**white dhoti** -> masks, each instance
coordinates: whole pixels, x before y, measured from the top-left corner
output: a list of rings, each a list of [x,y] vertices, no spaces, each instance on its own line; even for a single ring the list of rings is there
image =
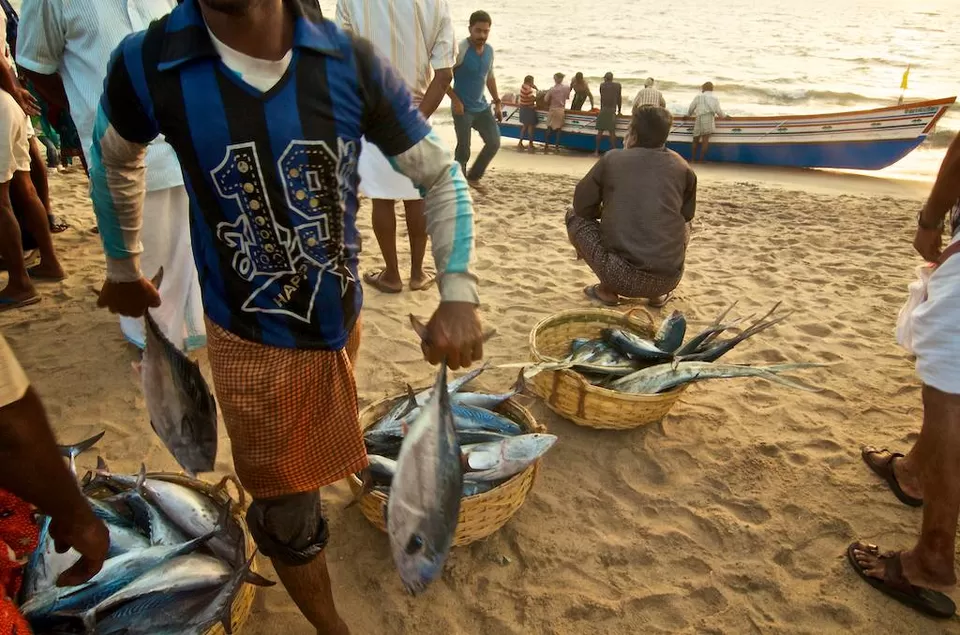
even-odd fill
[[[164,272],[160,288],[161,306],[151,310],[151,314],[167,338],[182,349],[189,350],[205,346],[206,340],[203,309],[198,277],[191,246],[189,219],[189,202],[185,187],[177,187],[148,192],[144,201],[142,235],[143,251],[140,257],[141,269],[145,277],[152,280],[162,265]],[[120,317],[123,335],[132,343],[142,349],[145,344],[144,322],[142,318]]]
[[[358,174],[360,178],[360,190],[363,195],[372,199],[401,200],[418,200],[422,198],[418,190],[408,178],[394,169],[384,154],[373,144],[362,138],[362,149],[358,163]]]
[[[927,285],[927,298],[912,313],[913,343],[917,372],[923,383],[944,392],[960,395],[960,254],[954,254],[935,270]],[[958,235],[953,242],[960,240]]]

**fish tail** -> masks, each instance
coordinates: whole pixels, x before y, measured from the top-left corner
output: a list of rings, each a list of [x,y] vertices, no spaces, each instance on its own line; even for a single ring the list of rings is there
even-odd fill
[[[526,383],[526,379],[524,375],[524,369],[520,369],[513,391],[515,395],[518,394],[524,394],[527,389]]]
[[[71,471],[76,477],[76,466],[75,459],[78,455],[94,446],[105,434],[105,431],[102,431],[91,437],[71,445],[57,445],[58,449],[61,455],[69,459]]]
[[[374,483],[373,482],[372,474],[369,468],[366,468],[361,471],[361,489],[350,502],[345,505],[344,509],[350,509],[359,503],[361,499],[372,491]]]
[[[164,271],[161,265],[157,273],[151,281],[151,284],[159,291],[160,286],[162,282],[164,275]]]
[[[243,580],[247,583],[262,587],[271,587],[276,585],[275,581],[270,580],[251,570],[248,570]]]

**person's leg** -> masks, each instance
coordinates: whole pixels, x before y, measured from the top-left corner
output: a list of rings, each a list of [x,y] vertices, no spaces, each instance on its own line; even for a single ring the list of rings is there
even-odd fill
[[[30,138],[29,144],[30,158],[30,176],[37,194],[48,215],[52,215],[49,194],[49,187],[46,167],[40,144],[35,136]]]
[[[690,161],[692,163],[697,163],[697,156],[699,145],[699,136],[694,136],[692,140],[691,158]]]
[[[920,537],[913,549],[901,553],[903,575],[912,585],[943,591],[949,590],[957,584],[954,566],[955,543],[960,509],[960,395],[942,392],[926,384],[923,388],[924,418],[920,436],[910,456],[918,463],[924,498],[923,518]],[[856,559],[871,577],[885,580],[886,569],[885,562],[875,553],[857,549],[855,553]]]
[[[396,241],[396,231],[395,200],[375,199],[372,202],[372,221],[374,232],[384,260],[385,268],[377,274],[376,286],[384,291],[399,292],[404,287],[400,277]]]
[[[58,259],[54,248],[47,211],[41,201],[31,179],[31,173],[23,171],[15,173],[10,185],[11,199],[22,209],[24,228],[34,238],[41,256],[41,263],[31,270],[31,274],[36,278],[44,278],[58,280],[65,278],[64,271]]]
[[[707,156],[709,145],[711,135],[703,135],[701,138],[701,156],[700,161],[705,162]]]
[[[425,213],[425,202],[421,199],[404,201],[405,216],[411,252],[410,288],[415,291],[424,289],[432,284],[433,278],[424,274],[423,267],[427,243],[427,225]]]
[[[595,150],[594,156],[599,157],[600,155],[600,151],[603,134],[603,130],[598,130],[596,135]]]
[[[467,172],[467,167],[471,154],[472,120],[472,114],[466,112],[462,115],[454,115],[453,118],[457,142],[455,150],[455,159],[460,165],[465,175]]]
[[[487,168],[499,150],[501,141],[498,122],[489,108],[479,113],[475,113],[472,124],[473,128],[476,129],[485,144],[467,175],[468,181],[477,182],[483,177]]]
[[[37,292],[30,279],[25,265],[23,252],[21,244],[21,229],[15,217],[10,197],[10,182],[0,184],[0,255],[3,259],[8,272],[8,283],[0,292],[0,301],[7,303],[24,301],[38,296]]]

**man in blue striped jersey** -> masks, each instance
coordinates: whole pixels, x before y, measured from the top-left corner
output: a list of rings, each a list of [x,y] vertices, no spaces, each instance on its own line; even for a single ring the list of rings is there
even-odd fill
[[[423,354],[434,364],[445,358],[452,369],[467,365],[483,357],[476,278],[469,268],[473,258],[473,213],[468,187],[461,170],[415,107],[404,82],[367,41],[346,34],[321,16],[316,0],[185,0],[171,14],[120,44],[108,73],[95,131],[91,167],[92,193],[109,265],[99,304],[124,315],[139,315],[159,302],[155,288],[138,271],[139,227],[143,192],[143,158],[146,145],[162,133],[178,154],[190,197],[193,246],[203,293],[211,367],[218,398],[231,441],[237,474],[255,499],[247,515],[253,535],[305,616],[322,633],[348,633],[334,606],[323,551],[328,531],[320,513],[318,489],[366,467],[366,454],[357,423],[357,405],[352,363],[358,339],[362,289],[358,279],[357,165],[361,136],[377,146],[423,193],[442,300],[429,323]]]

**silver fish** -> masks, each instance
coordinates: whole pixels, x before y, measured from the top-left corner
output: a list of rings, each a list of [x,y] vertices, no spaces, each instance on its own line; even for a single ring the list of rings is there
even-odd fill
[[[556,435],[536,433],[507,438],[498,443],[488,443],[463,447],[464,466],[465,470],[464,479],[468,481],[494,481],[506,479],[521,472],[538,459],[552,447],[557,439]]]
[[[249,580],[251,566],[256,556],[256,551],[247,561],[245,565],[239,567],[221,588],[215,598],[210,602],[198,613],[185,622],[182,627],[171,630],[152,633],[149,635],[203,635],[215,624],[220,623],[228,635],[232,635],[231,613],[235,597],[243,584]]]
[[[430,399],[408,432],[401,447],[387,508],[387,528],[394,560],[405,588],[415,595],[425,590],[428,584],[440,575],[457,527],[463,481],[461,469],[460,447],[455,429],[446,382],[447,364],[443,361]]]
[[[820,364],[810,364],[806,363],[759,366],[736,365],[701,362],[681,362],[674,364],[661,364],[640,370],[633,374],[614,381],[610,386],[614,390],[638,394],[656,394],[684,384],[712,379],[747,377],[760,377],[776,383],[807,391],[816,392],[817,390],[788,378],[780,377],[778,373],[794,370],[824,366]]]
[[[41,591],[31,598],[20,607],[21,612],[27,619],[40,618],[56,613],[71,613],[93,606],[114,594],[131,582],[152,569],[179,555],[190,553],[212,537],[215,532],[211,532],[207,535],[190,541],[176,547],[166,547],[158,546],[131,552],[106,560],[101,570],[87,582],[73,587],[55,587]]]
[[[145,348],[139,368],[145,400],[152,428],[183,469],[191,476],[213,470],[217,452],[217,410],[215,401],[197,363],[192,361],[165,337],[147,309],[145,316]],[[162,267],[153,284],[159,289],[163,273]]]
[[[219,596],[219,589],[170,593],[153,593],[141,596],[115,608],[106,615],[100,618],[96,625],[96,635],[160,635],[165,633],[170,635],[182,633],[183,625],[200,613]]]
[[[186,542],[190,538],[174,523],[167,518],[164,514],[145,499],[142,493],[142,484],[138,480],[138,485],[134,488],[117,496],[117,498],[125,500],[132,510],[135,509],[137,516],[143,519],[145,529],[149,537],[150,545],[173,546]]]
[[[71,548],[63,553],[58,553],[55,548],[54,541],[49,532],[51,519],[45,516],[41,521],[38,546],[30,556],[24,570],[24,579],[22,592],[25,599],[29,599],[41,592],[55,587],[56,582],[60,575],[80,559],[80,554]]]
[[[190,488],[163,480],[146,478],[140,487],[140,492],[146,500],[154,505],[188,537],[195,538],[209,534],[219,524],[222,510],[212,499]],[[223,529],[209,540],[207,547],[226,562],[231,562],[237,552],[237,546],[243,539],[240,528],[229,518]],[[99,477],[128,488],[136,488],[141,476],[118,475],[100,471]],[[146,470],[141,465],[141,475]]]
[[[642,337],[632,332],[621,329],[605,329],[603,333],[604,339],[620,352],[636,359],[648,362],[657,361],[666,361],[674,359],[673,353],[662,350],[651,340]]]
[[[102,431],[97,434],[76,444],[70,445],[58,445],[58,449],[63,457],[67,457],[69,461],[69,467],[74,476],[77,476],[76,464],[75,460],[78,455],[94,446],[104,435],[106,431]]]
[[[660,349],[669,353],[674,353],[682,345],[686,332],[687,324],[684,316],[680,311],[675,310],[663,321],[654,338],[654,344]]]

